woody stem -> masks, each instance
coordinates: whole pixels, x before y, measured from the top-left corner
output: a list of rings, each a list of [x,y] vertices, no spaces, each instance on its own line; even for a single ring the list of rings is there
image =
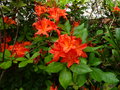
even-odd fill
[[[4,37],[3,35],[4,41],[4,49],[3,54],[2,61],[4,61],[5,54],[6,42],[6,37],[5,39],[6,35],[6,30],[4,20],[3,16],[4,17],[2,10],[2,7],[0,7],[0,11],[1,13],[3,26],[4,32]]]

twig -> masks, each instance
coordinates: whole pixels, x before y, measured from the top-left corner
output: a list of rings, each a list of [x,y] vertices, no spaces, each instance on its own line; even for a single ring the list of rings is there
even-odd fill
[[[2,18],[3,25],[4,31],[4,38],[3,36],[4,40],[4,49],[3,54],[2,61],[4,61],[5,54],[6,44],[6,30],[4,20],[3,16],[4,17],[2,10],[2,7],[0,7],[0,10]]]
[[[3,71],[2,72],[0,76],[0,84],[2,79],[2,78],[5,72],[5,70]]]

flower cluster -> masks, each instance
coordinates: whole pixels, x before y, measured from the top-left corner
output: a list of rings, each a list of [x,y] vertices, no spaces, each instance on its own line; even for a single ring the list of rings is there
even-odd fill
[[[66,11],[59,8],[56,8],[52,7],[54,8],[49,8],[48,11],[49,15],[50,14],[49,18],[53,19],[57,21],[59,21],[60,17],[62,17],[66,19],[67,19],[66,15],[67,15]]]
[[[58,28],[56,24],[53,22],[45,18],[43,18],[43,19],[38,21],[34,23],[33,22],[33,26],[38,30],[35,34],[36,35],[41,35],[42,34],[47,36],[48,37],[49,36],[48,33],[49,32],[53,30],[57,31],[57,32],[59,36],[60,32],[57,28]]]
[[[6,50],[7,48],[10,52],[11,50],[12,55],[11,56],[19,57],[23,57],[27,51],[28,53],[29,51],[29,49],[24,47],[32,44],[29,42],[25,42],[21,43],[17,42],[13,45],[10,45],[10,46],[6,43],[7,44],[2,43],[1,45],[2,49],[1,52],[5,51],[4,50],[4,46]]]
[[[34,23],[33,22],[33,26],[38,30],[35,34],[36,35],[46,35],[48,38],[49,35],[47,34],[53,30],[57,31],[58,35],[60,35],[60,31],[59,31],[57,26],[56,23],[59,22],[61,16],[62,17],[66,19],[67,19],[66,15],[67,15],[66,11],[62,9],[54,7],[52,8],[48,7],[41,5],[43,6],[37,5],[35,7],[35,13],[38,17],[38,21]],[[42,15],[40,14],[47,14],[48,18],[47,16],[48,19],[39,17]],[[54,23],[52,19],[54,19],[55,22]]]
[[[8,51],[9,49],[12,53],[12,56],[19,57],[23,57],[27,51],[28,53],[29,51],[29,49],[24,47],[32,44],[30,42],[26,42],[20,43],[16,42],[15,45],[11,45],[8,47]]]
[[[73,23],[73,27],[75,27],[79,26],[80,22],[78,22],[74,21]]]
[[[117,6],[115,7],[114,7],[112,12],[120,12],[120,8]]]
[[[44,13],[45,13],[47,9],[46,8],[45,6],[36,5],[34,9],[35,10],[35,14],[38,16],[39,16]]]
[[[62,57],[62,60],[61,58],[60,62],[64,62],[68,63],[67,66],[68,67],[69,67],[73,64],[75,63],[79,64],[79,59],[77,59],[81,56],[82,57],[87,57],[86,53],[82,50],[85,49],[87,46],[87,44],[82,44],[82,40],[79,38],[74,37],[76,36],[69,36],[66,34],[62,34],[64,35],[60,35],[58,40],[54,43],[54,46],[49,52],[53,54],[54,55],[53,60],[52,59],[49,63],[55,62],[59,61],[60,57]]]
[[[12,19],[6,16],[7,17],[3,17],[4,23],[11,25],[9,24],[15,24],[16,26],[16,24],[15,20]]]

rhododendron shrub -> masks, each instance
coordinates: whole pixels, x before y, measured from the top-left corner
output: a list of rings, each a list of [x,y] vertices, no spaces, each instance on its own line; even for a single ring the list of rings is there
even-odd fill
[[[120,35],[119,8],[119,4],[114,5],[112,0],[108,2],[107,0],[100,4],[104,10],[106,17],[99,18],[96,16],[93,20],[93,11],[88,17],[84,16],[84,12],[82,12],[87,10],[87,5],[89,4],[89,0],[56,0],[26,0],[8,1],[2,0],[0,2],[2,6],[0,8],[1,15],[0,20],[0,26],[1,24],[0,31],[0,90],[84,90],[107,90],[105,89],[114,90],[119,90],[120,83],[119,81],[120,77],[119,73],[120,69]],[[96,7],[97,11],[102,10],[98,7]],[[100,3],[96,0],[95,3]],[[116,4],[118,1],[116,0]]]
[[[87,54],[82,50],[85,49],[87,46],[87,44],[81,44],[82,40],[79,38],[77,38],[73,36],[69,36],[66,34],[59,36],[59,38],[54,44],[54,49],[53,47],[50,51],[50,53],[54,54],[53,61],[52,59],[49,63],[53,62],[57,62],[58,61],[60,57],[62,57],[61,62],[66,62],[69,64],[66,66],[70,67],[72,64],[76,63],[79,64],[79,59],[77,59],[81,56],[82,57],[87,57]]]

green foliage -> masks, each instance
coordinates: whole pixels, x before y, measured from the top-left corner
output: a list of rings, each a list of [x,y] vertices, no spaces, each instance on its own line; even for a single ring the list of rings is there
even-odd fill
[[[64,28],[66,32],[70,35],[71,26],[69,21],[67,20],[64,25]]]
[[[76,84],[80,87],[84,85],[86,83],[87,79],[85,74],[78,74],[77,77]]]
[[[5,69],[7,69],[11,67],[12,65],[12,61],[5,61],[7,62],[0,63],[0,68]]]
[[[116,83],[120,81],[116,78],[116,77],[114,73],[110,72],[104,72],[101,70],[97,68],[92,68],[93,71],[90,73],[91,78],[92,78],[97,81],[102,81],[102,80],[107,83]]]
[[[119,90],[120,88],[120,28],[120,12],[116,11],[114,13],[114,7],[116,6],[120,7],[120,0],[113,1],[115,0],[104,0],[100,2],[97,0],[93,1],[89,0],[36,0],[36,2],[33,0],[11,0],[5,1],[7,0],[0,0],[1,5],[0,8],[1,13],[0,22],[0,82],[0,90],[50,90],[50,87],[56,87],[60,90],[77,90],[82,89],[91,90],[95,89],[106,90]],[[48,27],[44,25],[37,30],[33,25],[36,21],[43,19],[41,18],[46,18],[53,22],[57,25],[57,30],[60,30],[60,35],[67,34],[70,36],[74,36],[78,39],[82,39],[82,44],[84,43],[88,45],[83,51],[81,51],[77,57],[67,57],[70,58],[79,60],[79,64],[75,63],[69,67],[65,66],[69,63],[63,62],[65,63],[61,62],[64,57],[63,52],[61,47],[56,48],[58,44],[54,45],[60,36],[56,34],[56,31],[48,31],[43,33],[49,33],[49,37],[47,37],[43,34],[37,35],[35,33],[45,27]],[[62,9],[66,8],[68,10],[66,15],[67,19],[62,16],[59,21],[54,20],[54,19],[49,17],[50,15],[47,11],[39,16],[36,15],[34,10],[36,5],[45,6],[45,10],[49,11],[49,9],[53,7]],[[60,43],[61,46],[64,45],[66,50],[68,49],[72,50],[72,49],[76,48],[76,53],[78,49],[80,52],[79,46],[74,47],[73,42],[71,45],[71,41],[68,42]],[[18,24],[9,24],[5,22],[3,18],[6,16],[14,20]],[[15,46],[16,41],[18,43],[30,42],[32,44],[27,46],[23,45],[16,47]],[[84,16],[85,13],[91,6],[92,10],[88,16]],[[97,18],[97,12],[99,15],[99,12],[103,12],[103,16]],[[79,26],[74,26],[74,22],[79,22]],[[49,63],[53,58],[56,62]],[[58,13],[62,15],[63,12],[54,13],[59,16]],[[8,40],[9,35],[11,37],[11,41]],[[13,46],[12,51],[9,46]],[[94,19],[94,11],[96,16]],[[49,29],[51,29],[50,25],[48,25]],[[2,47],[6,44],[6,48]],[[84,55],[83,52],[87,54],[87,56]],[[17,54],[21,54],[21,56],[17,56]],[[60,53],[56,52],[60,50]],[[11,22],[7,19],[9,23]],[[75,43],[80,43],[79,41]],[[69,53],[66,51],[67,55]],[[25,47],[24,49],[21,47]],[[23,53],[25,54],[22,56]]]
[[[30,59],[34,59],[41,54],[38,52],[34,53],[30,58]]]
[[[94,53],[90,53],[89,60],[89,64],[92,66],[99,66],[97,65],[101,64],[102,60],[101,62],[100,58],[96,58]]]
[[[69,86],[72,81],[72,75],[70,71],[66,69],[65,69],[61,71],[59,77],[59,81],[60,83],[63,87],[65,90],[68,86],[68,84]]]
[[[73,35],[74,35],[79,38],[81,38],[83,43],[86,43],[86,40],[88,36],[88,32],[86,28],[83,26],[85,26],[84,23],[83,24],[77,27],[75,27]]]
[[[52,62],[54,63],[50,63],[45,69],[45,71],[46,71],[50,73],[56,73],[60,71],[64,68],[64,65],[58,62]]]
[[[99,46],[97,47],[89,47],[85,48],[85,50],[83,51],[88,52],[95,52],[95,50],[97,50],[103,47],[104,46]]]
[[[74,66],[73,64],[71,68],[69,69],[73,70],[71,71],[79,74],[84,74],[92,71],[88,65],[84,64],[74,64]]]

